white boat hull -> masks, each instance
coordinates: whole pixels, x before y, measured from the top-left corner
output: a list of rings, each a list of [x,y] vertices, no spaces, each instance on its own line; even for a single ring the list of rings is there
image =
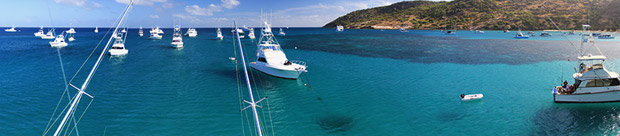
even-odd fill
[[[115,56],[119,56],[128,54],[128,50],[124,49],[110,49],[109,51],[110,55]]]
[[[52,36],[43,35],[42,37],[41,35],[41,39],[53,39],[56,37]]]
[[[283,70],[270,67],[263,65],[256,64],[256,62],[252,62],[251,64],[250,62],[250,66],[255,69],[269,75],[281,78],[290,79],[297,79],[299,76],[303,71],[289,70]]]
[[[188,37],[196,37],[197,35],[197,33],[192,33],[188,34]]]
[[[597,93],[577,94],[567,94],[563,95],[559,94],[554,94],[554,102],[559,103],[594,103],[615,102],[620,102],[620,90],[611,90],[613,91],[609,91]]]
[[[182,48],[183,47],[183,43],[181,42],[172,42],[171,45],[172,43],[172,47],[177,48]]]
[[[17,30],[5,30],[5,32],[17,32]]]
[[[68,45],[66,42],[49,42],[52,48],[53,47],[64,47]]]
[[[40,33],[34,33],[35,38],[36,37],[41,37],[45,35],[41,33]]]
[[[154,39],[159,40],[163,38],[160,36],[158,37],[149,37],[150,39]]]
[[[471,94],[469,95],[464,95],[464,97],[460,100],[464,101],[468,101],[481,99],[485,96],[482,94]]]

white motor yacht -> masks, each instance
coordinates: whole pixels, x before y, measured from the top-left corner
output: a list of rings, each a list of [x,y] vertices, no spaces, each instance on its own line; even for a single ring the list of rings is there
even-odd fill
[[[303,61],[289,61],[286,56],[279,44],[275,38],[272,32],[270,24],[264,21],[264,27],[261,33],[261,36],[258,43],[257,52],[257,57],[256,62],[251,62],[250,66],[255,69],[264,73],[277,77],[289,79],[297,79],[301,73],[306,72],[307,67]]]
[[[248,35],[250,39],[255,39],[255,37],[254,28],[250,28],[249,30],[249,34]]]
[[[54,29],[52,28],[51,30],[50,28],[46,34],[41,36],[42,39],[54,39],[55,38],[54,33]]]
[[[113,56],[118,56],[125,55],[129,52],[128,51],[125,47],[125,40],[123,39],[126,39],[126,34],[120,33],[119,32],[118,36],[114,37],[115,41],[111,48],[108,52]]]
[[[187,32],[184,34],[190,37],[196,37],[198,33],[197,32],[195,28],[188,28]]]
[[[218,28],[217,31],[217,37],[215,38],[222,40],[223,38],[223,36],[220,28]]]
[[[178,26],[175,26],[174,31],[173,38],[171,43],[174,48],[181,48],[183,47],[183,43],[181,34],[181,30],[180,26],[176,25]]]
[[[484,31],[479,30],[475,30],[475,33],[478,34],[484,34]]]
[[[158,34],[164,34],[163,30],[162,30],[158,27],[155,28],[150,30],[150,33],[156,32]]]
[[[239,38],[245,38],[245,34],[243,30],[239,28],[237,30],[239,33]],[[231,30],[232,33],[236,32],[235,31],[235,29]]]
[[[581,47],[577,58],[578,62],[578,71],[573,74],[574,84],[570,85],[565,81],[562,86],[557,86],[553,88],[554,102],[563,103],[590,103],[613,102],[620,102],[620,82],[618,74],[612,69],[608,69],[604,66],[609,64],[606,62],[606,58],[595,43],[587,42],[586,38],[589,39],[594,39],[591,34],[585,34],[590,25],[582,25],[584,34],[582,37]],[[588,50],[594,46],[601,55],[591,55],[593,54],[583,55],[585,54],[584,50]]]
[[[96,33],[100,32],[98,31],[98,27],[96,27],[94,31]]]
[[[286,34],[282,29],[281,27],[279,30],[279,35],[283,36],[287,35]]]
[[[139,36],[143,36],[143,31],[141,26],[139,29]]]
[[[70,30],[68,30],[64,32],[68,34],[72,34],[76,33],[75,29],[73,28],[68,29]]]
[[[45,35],[43,28],[44,27],[41,27],[38,32],[34,33],[35,38],[36,37],[40,37]]]
[[[148,38],[153,39],[157,40],[162,39],[163,36],[158,34],[157,32],[151,32],[150,35],[151,36]]]
[[[61,35],[57,35],[54,41],[50,42],[49,42],[52,48],[53,47],[64,47],[68,45],[65,41],[65,38],[63,34],[59,34]]]
[[[339,25],[336,27],[338,32],[342,32],[344,29],[345,28],[341,25]]]
[[[15,28],[17,27],[13,26],[11,28],[3,30],[6,32],[17,32],[17,30]]]

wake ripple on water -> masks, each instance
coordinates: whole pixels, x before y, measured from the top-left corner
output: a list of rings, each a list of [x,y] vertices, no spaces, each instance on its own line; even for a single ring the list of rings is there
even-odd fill
[[[618,105],[611,106],[607,105],[602,106],[600,105],[578,105],[571,104],[569,105],[561,105],[539,110],[535,115],[536,116],[532,119],[535,131],[529,135],[598,135],[602,134],[607,135],[617,135],[620,130],[620,110]]]

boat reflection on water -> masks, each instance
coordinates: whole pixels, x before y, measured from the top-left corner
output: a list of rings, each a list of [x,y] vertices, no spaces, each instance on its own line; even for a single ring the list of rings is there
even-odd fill
[[[610,135],[619,135],[620,127],[620,104],[616,103],[606,103],[604,104],[556,104],[550,107],[542,109],[536,112],[532,120],[533,126],[533,130],[530,135],[603,135],[601,134]]]

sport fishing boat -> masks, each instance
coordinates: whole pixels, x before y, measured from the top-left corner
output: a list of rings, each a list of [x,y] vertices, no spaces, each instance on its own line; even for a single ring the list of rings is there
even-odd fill
[[[123,33],[117,33],[117,36],[113,38],[115,39],[115,40],[111,48],[108,52],[113,56],[118,56],[125,55],[129,52],[128,51],[125,47],[125,40],[127,35]]]
[[[254,28],[250,28],[248,29],[249,33],[248,35],[250,39],[255,39],[255,37]]]
[[[281,27],[279,30],[279,35],[283,36],[287,35],[286,34],[282,29]]]
[[[196,37],[198,33],[197,32],[195,28],[188,28],[187,32],[184,34],[190,37]]]
[[[240,28],[238,28],[236,29],[239,33],[239,38],[245,38],[245,36],[244,31]],[[233,33],[235,33],[235,29],[234,28],[233,30],[230,31]]]
[[[41,36],[41,39],[54,39],[55,38],[54,33],[54,29],[52,28],[51,30],[50,28],[46,34]]]
[[[17,27],[13,26],[11,28],[3,30],[6,32],[17,32],[17,30],[15,28]]]
[[[525,39],[530,38],[528,36],[523,34],[521,31],[522,30],[519,30],[514,37],[516,39]]]
[[[158,34],[164,34],[163,30],[160,29],[159,26],[155,28],[153,30],[153,27],[150,31],[150,33],[153,33],[154,32]]]
[[[36,37],[40,37],[45,35],[44,32],[43,27],[41,27],[38,32],[34,33],[35,38]]]
[[[157,40],[162,39],[163,36],[158,34],[157,32],[151,32],[149,39],[153,39]]]
[[[217,31],[217,37],[215,38],[222,40],[223,38],[223,36],[220,28],[218,28]]]
[[[139,29],[139,36],[143,36],[143,30],[141,26]]]
[[[96,33],[100,32],[98,31],[98,27],[96,27],[94,31]]]
[[[345,28],[341,25],[338,25],[336,28],[338,32],[342,32],[344,29]]]
[[[53,47],[64,47],[68,45],[65,41],[65,38],[63,34],[59,34],[61,35],[57,35],[54,41],[50,42],[49,42],[52,48]]]
[[[181,30],[180,26],[176,25],[178,26],[175,26],[174,31],[173,38],[171,43],[174,48],[181,48],[183,47],[183,43],[181,34]]]
[[[573,75],[574,81],[575,83],[569,86],[566,80],[562,86],[557,86],[553,88],[554,102],[561,103],[590,103],[613,102],[620,102],[620,82],[618,74],[612,69],[608,69],[605,67],[607,58],[603,54],[598,46],[593,42],[586,42],[594,37],[590,34],[586,34],[590,25],[582,25],[584,34],[582,37],[581,48],[574,47],[580,49],[577,59],[578,61],[578,69]],[[593,47],[597,49],[593,51],[598,51],[599,55],[585,54]]]
[[[71,27],[69,30],[68,30],[64,32],[68,34],[72,34],[76,33],[75,29]]]
[[[251,62],[250,65],[253,68],[269,75],[281,78],[292,79],[297,79],[301,73],[306,72],[307,67],[303,61],[289,61],[287,58],[280,45],[275,38],[272,32],[270,24],[264,21],[264,27],[261,33],[261,36],[258,43],[257,52],[256,62]]]

